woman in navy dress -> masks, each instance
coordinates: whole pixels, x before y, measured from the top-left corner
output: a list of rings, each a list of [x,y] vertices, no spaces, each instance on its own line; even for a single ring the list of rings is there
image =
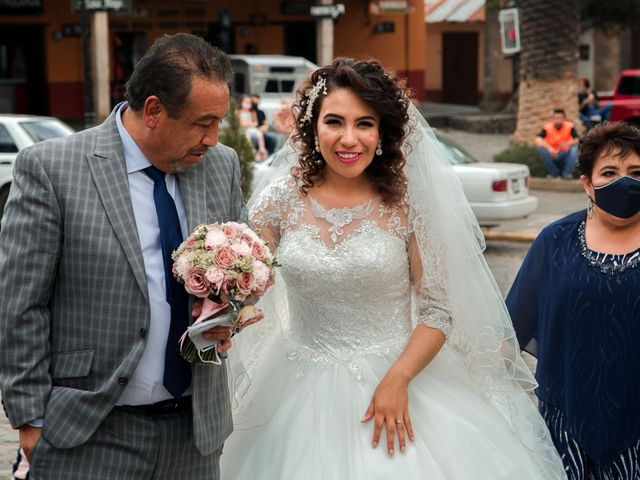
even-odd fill
[[[640,480],[640,130],[624,123],[610,123],[593,128],[580,144],[579,165],[582,182],[589,201],[589,208],[572,214],[546,227],[532,245],[506,300],[521,347],[538,356],[537,372],[539,408],[548,425],[570,480]]]

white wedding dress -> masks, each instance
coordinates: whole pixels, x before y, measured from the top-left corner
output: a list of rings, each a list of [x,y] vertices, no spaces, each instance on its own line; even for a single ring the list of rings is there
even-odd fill
[[[280,267],[273,297],[285,293],[288,301],[269,306],[269,297],[264,300],[266,319],[237,336],[236,353],[252,355],[244,361],[245,372],[235,379],[235,430],[225,445],[221,463],[223,480],[334,480],[413,479],[446,480],[468,479],[489,480],[507,479],[530,480],[566,478],[543,423],[524,391],[515,404],[489,400],[471,377],[462,357],[446,344],[429,365],[410,383],[409,408],[416,442],[407,442],[406,452],[387,456],[384,431],[377,449],[371,448],[373,425],[360,423],[379,381],[402,352],[417,321],[447,333],[452,324],[445,299],[438,290],[420,291],[414,270],[420,265],[405,210],[384,208],[377,198],[351,209],[327,209],[308,196],[300,195],[297,181],[288,176],[265,189],[252,209],[251,219],[276,250]]]

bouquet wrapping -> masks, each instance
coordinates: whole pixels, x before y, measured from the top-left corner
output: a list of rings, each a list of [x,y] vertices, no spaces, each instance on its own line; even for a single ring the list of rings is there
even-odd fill
[[[202,333],[217,325],[243,328],[258,320],[261,316],[260,311],[253,305],[275,281],[275,267],[279,265],[266,244],[257,233],[244,224],[233,222],[220,224],[199,225],[172,255],[174,261],[173,273],[179,282],[183,284],[188,293],[204,300],[201,314],[180,339],[180,350],[183,357],[190,362],[220,363],[216,348],[219,342],[203,338]]]

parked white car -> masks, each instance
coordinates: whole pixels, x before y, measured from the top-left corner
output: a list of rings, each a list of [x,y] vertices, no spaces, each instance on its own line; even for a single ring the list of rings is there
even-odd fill
[[[436,136],[446,151],[453,168],[460,178],[464,192],[479,223],[484,227],[494,226],[505,220],[526,217],[537,209],[538,199],[530,195],[528,186],[530,173],[526,165],[505,163],[479,162],[458,145],[446,137],[442,133],[436,132]],[[271,158],[263,162],[255,164],[252,188],[256,186],[268,171]]]
[[[494,226],[505,220],[527,217],[537,209],[539,199],[529,194],[529,182],[530,172],[528,166],[520,164],[489,162],[479,162],[461,147],[441,133],[436,132],[436,136],[446,151],[453,166],[461,181],[463,190],[478,221],[483,226]]]
[[[28,146],[46,139],[69,135],[74,132],[72,128],[55,118],[49,117],[24,115],[2,114],[0,118],[0,219],[2,216],[9,192],[12,177],[13,163],[19,151]]]

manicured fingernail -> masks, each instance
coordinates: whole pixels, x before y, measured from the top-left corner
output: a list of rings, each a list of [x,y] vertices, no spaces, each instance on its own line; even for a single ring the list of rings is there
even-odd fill
[[[405,446],[401,446],[400,449],[401,452],[404,452],[405,450]]]
[[[388,452],[390,456],[393,456],[394,452],[394,451],[393,449],[389,449]]]
[[[375,441],[372,443],[372,447],[375,448],[376,448],[378,444],[379,443]]]

